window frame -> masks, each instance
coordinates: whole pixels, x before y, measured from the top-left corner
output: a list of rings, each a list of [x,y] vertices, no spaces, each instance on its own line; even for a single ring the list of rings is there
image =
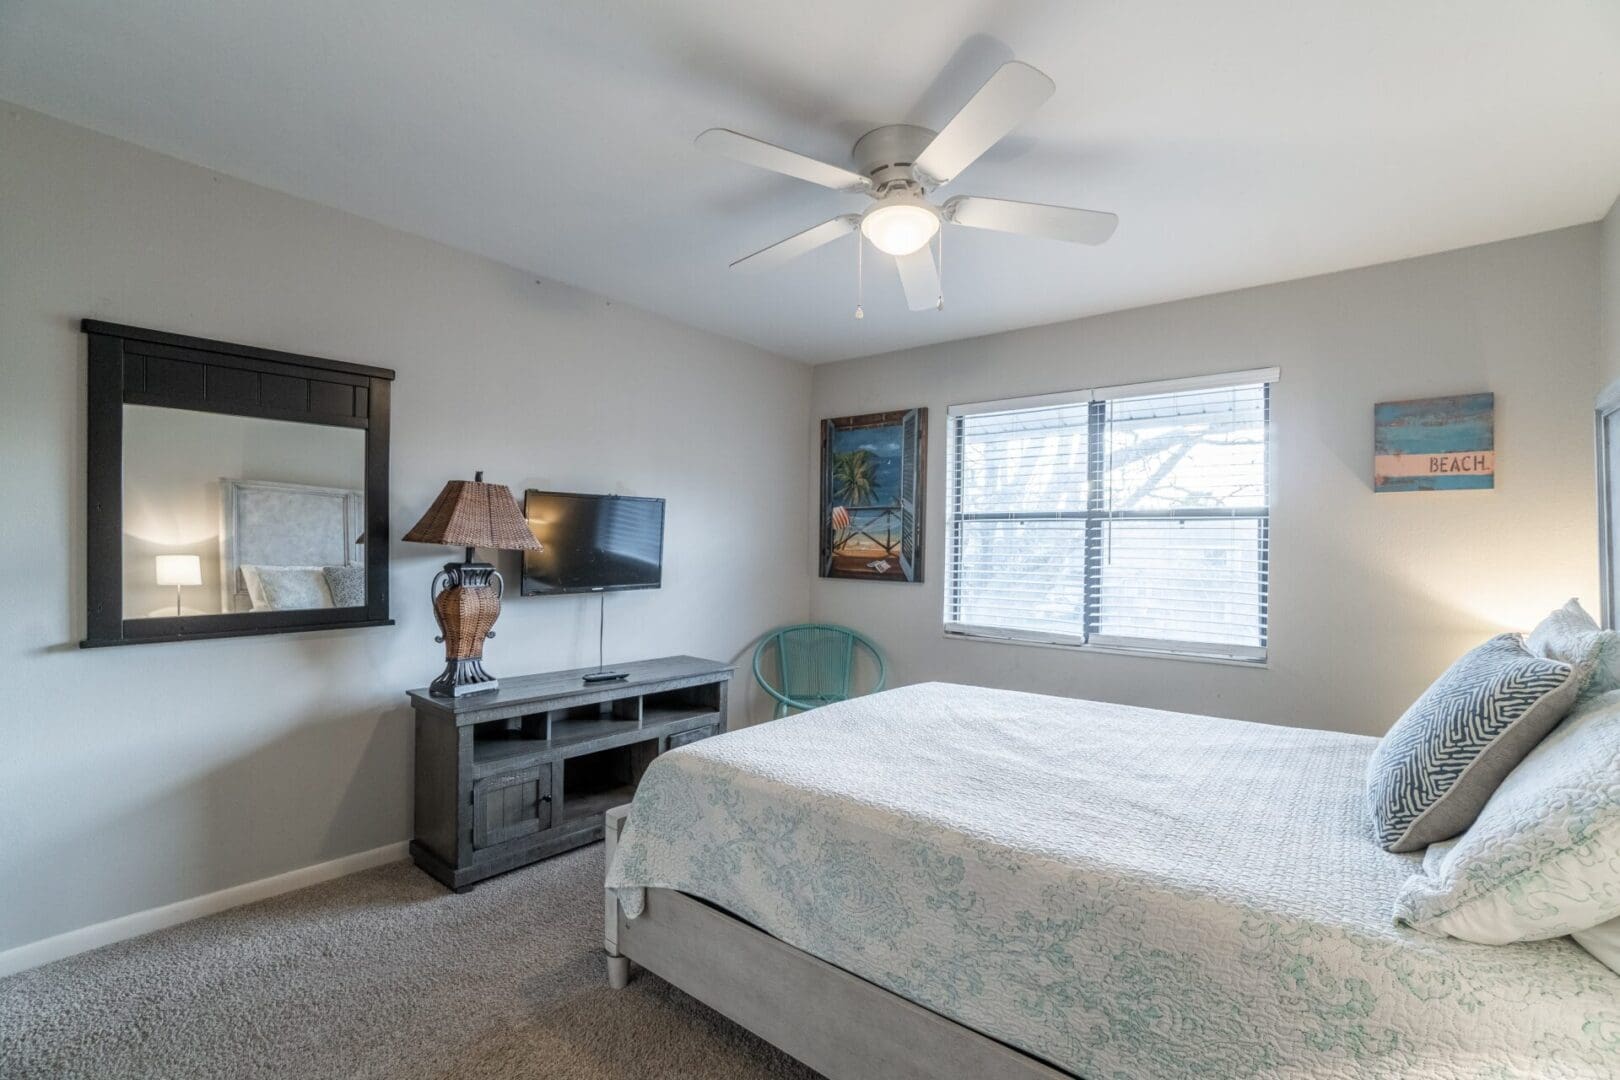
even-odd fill
[[[947,534],[943,598],[943,631],[949,637],[1124,655],[1159,657],[1252,667],[1268,666],[1270,643],[1271,520],[1275,512],[1274,445],[1272,387],[1281,374],[1278,368],[1259,369],[953,405],[947,408],[945,529]],[[1260,622],[1259,647],[1099,634],[1101,592],[1096,574],[1106,523],[1115,520],[1184,520],[1188,518],[1258,520]],[[1264,506],[1252,509],[1174,508],[1146,510],[1107,510],[1104,505],[1104,438],[1108,400],[1259,384],[1263,387],[1263,458]],[[1085,522],[1084,616],[1082,634],[985,626],[960,621],[961,577],[956,554],[962,550],[962,526],[973,521],[1028,521],[1069,520]],[[1087,403],[1087,507],[1084,511],[962,512],[964,441],[962,417]]]

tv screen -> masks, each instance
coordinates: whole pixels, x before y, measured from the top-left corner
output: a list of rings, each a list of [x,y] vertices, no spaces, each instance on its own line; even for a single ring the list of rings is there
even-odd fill
[[[525,516],[542,549],[524,552],[521,594],[525,596],[660,587],[664,513],[664,499],[548,492],[528,490],[525,499]]]

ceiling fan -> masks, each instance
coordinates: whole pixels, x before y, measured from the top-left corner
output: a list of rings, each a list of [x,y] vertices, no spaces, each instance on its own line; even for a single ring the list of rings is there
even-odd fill
[[[855,142],[850,155],[854,169],[833,165],[722,127],[705,130],[694,142],[702,149],[839,191],[867,195],[875,202],[862,213],[839,215],[731,263],[733,269],[771,269],[856,230],[880,251],[894,257],[910,309],[943,308],[938,257],[942,223],[1098,245],[1111,237],[1119,219],[1112,213],[961,194],[936,205],[927,196],[944,186],[1037,109],[1056,90],[1051,78],[1028,64],[1012,61],[1003,64],[938,133],[913,125],[887,125],[868,132]],[[856,318],[864,313],[857,302]]]

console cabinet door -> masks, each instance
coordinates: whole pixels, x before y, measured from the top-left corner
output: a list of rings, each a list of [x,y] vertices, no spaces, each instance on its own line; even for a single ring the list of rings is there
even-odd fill
[[[667,740],[667,749],[673,749],[707,738],[716,733],[716,726],[708,726],[692,729],[669,736]]]
[[[549,827],[551,815],[551,769],[548,764],[536,767],[508,771],[478,780],[473,789],[473,824],[472,843],[474,848],[490,847],[538,833]]]

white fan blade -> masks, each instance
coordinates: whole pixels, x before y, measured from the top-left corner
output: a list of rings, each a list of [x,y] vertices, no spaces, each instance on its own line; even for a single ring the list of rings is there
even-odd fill
[[[1055,85],[1048,76],[1027,64],[1011,61],[1002,65],[935,137],[917,158],[913,167],[938,186],[946,184],[1034,112],[1055,91]]]
[[[751,165],[787,175],[836,190],[860,193],[871,189],[871,180],[854,172],[727,129],[713,128],[702,132],[695,140],[696,146]]]
[[[731,269],[742,268],[752,270],[774,268],[853,231],[857,228],[860,220],[858,215],[844,215],[819,224],[742,258],[730,264]]]
[[[1118,217],[1112,213],[984,197],[958,196],[947,201],[941,208],[942,217],[959,225],[1087,244],[1100,244],[1108,240],[1117,227]]]
[[[895,257],[909,308],[914,311],[926,310],[937,307],[940,302],[940,280],[930,244],[909,254]]]

